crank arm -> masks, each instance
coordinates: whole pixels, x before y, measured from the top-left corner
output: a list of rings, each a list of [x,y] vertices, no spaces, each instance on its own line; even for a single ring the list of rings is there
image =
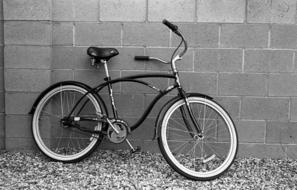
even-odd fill
[[[105,118],[107,123],[111,126],[114,131],[118,134],[120,133],[114,126],[111,121],[107,118]]]

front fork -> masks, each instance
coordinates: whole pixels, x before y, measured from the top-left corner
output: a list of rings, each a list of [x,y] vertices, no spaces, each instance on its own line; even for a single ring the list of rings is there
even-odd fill
[[[179,80],[179,76],[177,71],[174,72],[174,73],[176,80],[176,85],[178,86],[178,90],[180,95],[184,100],[186,109],[185,110],[183,106],[179,108],[181,109],[180,110],[182,115],[182,117],[186,126],[190,133],[191,137],[193,137],[193,139],[196,135],[194,134],[197,134],[199,138],[202,138],[202,132],[203,132],[199,124],[194,115],[189,103],[188,98],[185,92],[182,88]],[[192,126],[190,123],[188,119],[187,114],[190,118],[190,120],[192,123],[193,125]],[[194,129],[193,131],[193,127],[194,124]]]

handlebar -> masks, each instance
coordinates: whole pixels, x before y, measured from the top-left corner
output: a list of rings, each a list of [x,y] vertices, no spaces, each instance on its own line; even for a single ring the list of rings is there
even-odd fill
[[[173,32],[181,38],[181,41],[177,48],[175,50],[171,58],[171,61],[169,62],[164,61],[158,58],[146,56],[135,56],[135,60],[144,61],[155,60],[159,61],[163,63],[169,63],[173,61],[174,57],[175,54],[182,44],[183,42],[184,44],[184,50],[180,53],[178,55],[178,59],[181,59],[185,53],[186,53],[188,48],[187,43],[184,38],[182,34],[180,32],[177,25],[174,24],[165,19],[161,22],[165,25]]]
[[[162,21],[162,23],[172,30],[174,32],[178,31],[178,26],[172,23],[165,19]]]
[[[169,64],[169,62],[167,62],[159,58],[147,56],[135,56],[134,59],[138,61],[149,61],[153,60],[158,61],[165,64]]]

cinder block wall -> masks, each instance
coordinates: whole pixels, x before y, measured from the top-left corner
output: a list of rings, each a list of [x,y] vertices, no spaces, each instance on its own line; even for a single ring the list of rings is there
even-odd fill
[[[145,54],[168,59],[173,49],[178,43],[177,39],[161,22],[164,17],[178,24],[188,41],[190,47],[188,53],[179,65],[184,85],[189,91],[195,91],[212,96],[229,111],[237,126],[240,144],[239,156],[274,157],[285,157],[297,151],[297,80],[296,52],[297,46],[296,0],[149,0],[7,0],[3,0],[4,24],[4,89],[0,87],[0,96],[5,93],[5,125],[1,125],[0,138],[5,140],[2,147],[8,150],[34,148],[30,127],[31,118],[28,113],[33,102],[39,93],[52,83],[63,80],[77,80],[93,86],[103,80],[103,69],[96,70],[89,66],[86,50],[88,46],[115,47],[120,51],[120,55],[114,58],[109,65],[112,77],[118,77],[133,74],[155,72],[167,72],[170,67],[155,63],[143,63],[134,61],[132,56]],[[154,96],[150,90],[128,84],[115,85],[116,96],[121,116],[132,124]],[[130,137],[135,145],[140,145],[145,150],[158,151],[157,142],[152,140],[154,121],[159,109],[154,109],[144,124]],[[161,87],[167,87],[169,80],[150,80]],[[104,142],[104,148],[112,148],[110,144]],[[1,107],[0,112],[1,119],[4,111]],[[158,103],[157,108],[163,106]],[[166,97],[163,103],[170,98]]]

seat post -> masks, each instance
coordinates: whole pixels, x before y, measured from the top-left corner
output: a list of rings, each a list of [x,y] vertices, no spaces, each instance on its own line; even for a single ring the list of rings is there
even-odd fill
[[[102,63],[104,63],[104,66],[107,79],[108,78],[110,77],[109,74],[107,63],[107,61],[105,60],[101,60]]]

